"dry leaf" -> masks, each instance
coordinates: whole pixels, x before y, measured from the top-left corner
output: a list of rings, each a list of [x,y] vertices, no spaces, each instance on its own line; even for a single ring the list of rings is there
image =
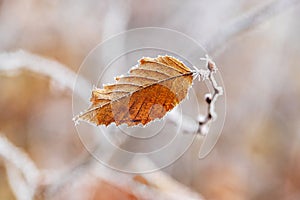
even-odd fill
[[[91,100],[92,104],[88,110],[76,117],[75,121],[82,120],[87,121],[99,125],[108,125],[114,122],[118,125],[125,123],[130,126],[141,124],[145,125],[153,120],[162,118],[166,113],[172,109],[186,97],[188,90],[192,84],[193,76],[194,72],[192,71],[176,58],[168,56],[159,56],[156,58],[143,58],[139,61],[139,65],[131,69],[127,75],[116,78],[116,83],[111,85],[106,85],[101,89],[93,89]]]

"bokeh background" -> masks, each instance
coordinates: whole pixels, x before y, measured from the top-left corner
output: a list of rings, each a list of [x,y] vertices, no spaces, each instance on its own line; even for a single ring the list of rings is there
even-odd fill
[[[53,0],[0,0],[0,55],[23,50],[50,60],[58,61],[76,73],[88,52],[102,41],[122,31],[138,27],[153,26],[168,28],[180,31],[190,36],[208,48],[210,54],[218,65],[222,75],[226,89],[227,101],[227,115],[222,134],[217,144],[209,156],[202,160],[197,159],[199,145],[193,145],[184,155],[172,165],[162,170],[182,186],[198,193],[205,199],[254,199],[258,200],[275,199],[284,199],[293,200],[300,199],[300,92],[300,23],[300,7],[296,1],[287,0],[270,10],[260,13],[260,8],[277,1],[237,0],[210,1],[206,0],[167,1],[148,1],[126,0],[122,1],[70,0],[63,1]],[[0,132],[13,144],[26,152],[39,169],[47,172],[54,171],[57,176],[78,164],[79,155],[87,154],[77,136],[72,120],[72,91],[62,88],[51,79],[29,70],[15,71],[0,71]],[[108,181],[96,179],[86,171],[79,171],[73,181],[64,181],[64,187],[56,193],[49,192],[46,184],[40,184],[39,189],[41,195],[36,199],[113,199],[143,199],[143,195],[137,196],[131,187],[121,188]],[[5,159],[0,158],[0,199],[17,199],[7,177]],[[251,19],[238,22],[256,11],[259,16],[266,14],[270,15],[252,26]],[[151,187],[150,181],[140,176],[133,179],[147,187]],[[234,35],[224,36],[230,28],[238,30]],[[219,43],[219,38],[227,37]],[[285,2],[291,2],[285,8]],[[116,178],[122,180],[122,176]]]

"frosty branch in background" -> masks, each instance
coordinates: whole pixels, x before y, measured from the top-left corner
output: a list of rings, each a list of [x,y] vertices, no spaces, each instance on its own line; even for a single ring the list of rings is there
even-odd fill
[[[208,41],[204,42],[204,46],[209,53],[213,53],[214,52],[219,51],[219,47],[223,46],[229,40],[242,33],[264,22],[271,17],[281,13],[294,6],[300,2],[299,0],[275,0],[259,8],[252,10],[248,13],[238,18],[228,25],[226,25],[222,28],[215,34],[214,33]]]
[[[32,198],[38,185],[39,180],[40,176],[40,172],[30,158],[23,151],[16,147],[12,144],[0,133],[0,158],[3,158],[5,163],[6,168],[8,177],[8,181],[15,195],[18,200],[28,200]]]
[[[56,61],[49,59],[36,55],[30,53],[22,50],[20,50],[15,52],[5,53],[0,54],[0,73],[9,74],[13,74],[21,70],[26,70],[43,75],[50,78],[50,80],[59,83],[60,86],[68,89],[73,92],[73,88],[75,81],[79,81],[79,86],[81,87],[79,91],[90,90],[90,85],[87,81],[80,77],[77,77],[77,74],[72,71],[66,66]],[[82,96],[82,93],[78,93],[78,95],[85,99],[85,96]]]

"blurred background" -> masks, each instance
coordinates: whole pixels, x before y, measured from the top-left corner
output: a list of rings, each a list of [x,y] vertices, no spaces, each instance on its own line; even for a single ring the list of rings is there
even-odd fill
[[[300,23],[300,7],[296,1],[222,0],[224,1],[192,0],[141,1],[133,0],[116,1],[44,0],[0,0],[0,55],[23,50],[49,60],[54,60],[66,66],[72,71],[76,72],[89,51],[102,41],[122,31],[139,27],[154,26],[174,29],[190,36],[206,47],[221,71],[226,90],[227,102],[227,115],[221,137],[212,152],[203,160],[197,159],[199,145],[194,145],[178,160],[172,165],[164,169],[161,173],[169,175],[171,180],[206,199],[254,199],[258,200],[275,199],[300,200],[300,66]],[[61,174],[78,164],[78,155],[87,154],[77,136],[72,119],[72,91],[62,88],[49,78],[27,70],[18,71],[2,70],[4,62],[0,63],[0,131],[9,141],[27,154],[39,170],[53,172],[53,180],[58,180]],[[143,199],[142,195],[138,196],[134,191],[134,186],[126,187],[117,186],[110,182],[96,178],[88,171],[79,171],[73,181],[64,181],[62,189],[51,193],[48,187],[52,180],[39,180],[36,199]],[[7,174],[7,165],[0,155],[0,199],[17,199]],[[134,176],[136,182],[152,188],[151,181],[139,176]],[[273,5],[280,1],[268,10],[260,9],[267,5]],[[256,18],[248,17],[257,12]],[[123,180],[121,175],[115,179]]]

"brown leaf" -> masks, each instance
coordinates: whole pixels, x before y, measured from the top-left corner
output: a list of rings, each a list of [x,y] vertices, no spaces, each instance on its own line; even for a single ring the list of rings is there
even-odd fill
[[[159,56],[156,58],[142,58],[137,67],[131,69],[127,75],[116,78],[116,83],[111,85],[106,85],[101,89],[93,89],[91,100],[92,104],[88,110],[78,116],[76,120],[82,120],[97,124],[98,125],[108,125],[114,122],[118,125],[125,123],[130,126],[141,124],[145,125],[153,120],[162,118],[166,113],[172,109],[185,98],[193,80],[193,72],[180,61],[174,57],[166,56]]]

